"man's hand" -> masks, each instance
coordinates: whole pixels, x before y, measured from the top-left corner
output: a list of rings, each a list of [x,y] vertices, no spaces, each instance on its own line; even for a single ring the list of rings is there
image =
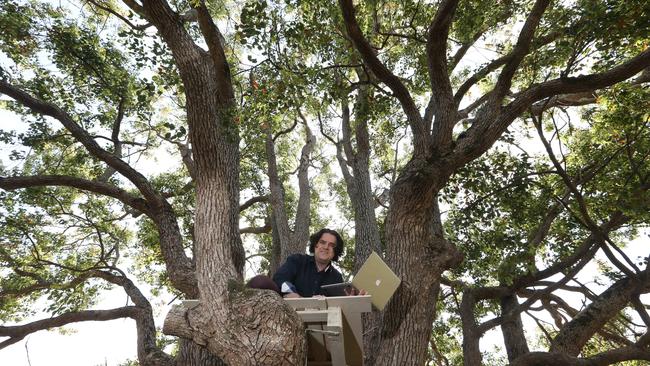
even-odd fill
[[[288,293],[283,296],[285,298],[300,298],[303,296],[301,296],[297,293]]]
[[[347,296],[366,295],[367,295],[367,293],[364,289],[358,290],[354,287],[351,286],[344,289],[344,291]]]

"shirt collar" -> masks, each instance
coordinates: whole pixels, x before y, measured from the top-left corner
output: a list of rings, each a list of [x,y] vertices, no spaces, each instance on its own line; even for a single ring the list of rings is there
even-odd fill
[[[322,272],[326,273],[329,272],[332,267],[332,262],[330,261],[323,271],[318,271],[318,267],[316,266],[316,262],[314,257],[315,256],[311,255],[309,257],[317,273]]]

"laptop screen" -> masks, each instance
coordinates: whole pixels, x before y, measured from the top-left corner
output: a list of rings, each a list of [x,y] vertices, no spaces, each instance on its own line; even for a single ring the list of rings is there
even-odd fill
[[[378,254],[373,251],[354,278],[352,284],[358,289],[366,290],[372,297],[372,303],[377,309],[382,310],[388,302],[402,281],[395,274],[381,258]]]
[[[401,281],[381,258],[378,254],[373,251],[357,273],[352,282],[347,282],[324,285],[320,286],[325,292],[326,296],[346,296],[345,289],[352,286],[360,290],[363,289],[371,296],[372,303],[377,309],[382,310],[400,285]]]

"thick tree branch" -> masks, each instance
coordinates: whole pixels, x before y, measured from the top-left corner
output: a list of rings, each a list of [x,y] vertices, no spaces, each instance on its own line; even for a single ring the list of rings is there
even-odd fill
[[[149,15],[145,12],[144,8],[134,0],[122,0],[123,3],[126,4],[129,8],[142,17],[147,20],[149,19]]]
[[[104,321],[118,319],[127,317],[135,319],[138,313],[138,308],[135,306],[128,306],[107,310],[90,310],[67,313],[52,318],[35,321],[27,324],[15,326],[0,326],[0,337],[10,337],[11,343],[15,343],[31,333],[56,327],[60,327],[72,323],[87,321]],[[0,344],[1,349],[11,344],[6,340]]]
[[[630,78],[650,65],[650,49],[646,49],[635,57],[605,72],[576,77],[564,77],[533,85],[528,89],[518,94],[513,101],[506,106],[501,108],[501,113],[494,119],[490,117],[493,111],[488,108],[478,115],[470,128],[456,142],[453,161],[454,165],[463,164],[479,156],[489,148],[501,135],[507,129],[509,125],[534,103],[543,99],[556,95],[577,93],[596,90],[612,85]]]
[[[231,77],[230,67],[226,58],[223,42],[224,39],[218,28],[214,22],[205,4],[205,0],[201,0],[200,4],[196,9],[198,12],[198,20],[199,26],[208,46],[209,52],[215,68],[218,88],[220,92],[224,94],[220,99],[225,102],[233,100],[234,96]]]
[[[284,260],[285,254],[282,248],[287,245],[291,234],[288,222],[288,217],[284,203],[284,189],[279,174],[277,163],[277,157],[275,151],[275,145],[270,128],[267,124],[265,151],[266,149],[267,170],[267,174],[269,178],[269,186],[270,192],[269,201],[271,208],[271,215],[273,216],[274,228],[273,232],[277,237],[277,243],[274,239],[274,245],[279,246],[279,252],[281,257],[278,263]]]
[[[597,95],[596,90],[589,90],[591,91],[580,92],[569,94],[555,95],[548,100],[535,103],[531,106],[531,113],[537,115],[546,110],[558,107],[580,106],[597,103]],[[650,81],[650,68],[645,68],[640,76],[629,83],[633,85],[639,85]]]
[[[144,176],[129,165],[114,155],[100,147],[91,136],[66,113],[53,104],[41,100],[10,84],[3,80],[0,80],[0,92],[16,100],[36,113],[52,117],[60,121],[69,132],[93,155],[115,169],[128,179],[136,186],[146,199],[152,202],[160,202],[160,197]]]
[[[551,0],[537,0],[534,5],[519,35],[517,42],[509,59],[497,80],[491,99],[494,105],[500,104],[503,98],[509,90],[514,76],[522,61],[529,52],[533,37],[543,15]]]
[[[355,16],[355,12],[352,0],[339,0],[339,5],[342,11],[345,26],[348,34],[365,63],[380,81],[381,81],[389,87],[400,102],[410,125],[414,136],[414,143],[416,154],[426,153],[428,146],[428,131],[416,105],[406,87],[397,76],[392,73],[379,59],[376,55],[374,50],[365,38],[358,24]]]
[[[592,92],[626,80],[632,77],[646,68],[650,66],[650,48],[648,48],[631,59],[604,72],[574,77],[563,77],[538,84],[533,85],[528,89],[518,94],[513,101],[504,108],[504,112],[495,126],[495,128],[502,128],[537,101],[557,95],[574,94],[588,92]]]
[[[85,0],[89,3],[98,8],[118,18],[130,27],[135,30],[142,31],[152,26],[150,23],[147,23],[140,25],[133,24],[130,20],[121,14],[116,10],[113,9],[109,6],[103,4],[98,1],[92,0]],[[137,9],[137,7],[132,7],[133,10]]]
[[[559,366],[606,366],[615,364],[620,362],[632,360],[650,360],[650,352],[646,349],[636,346],[632,347],[624,347],[600,353],[594,356],[583,358],[573,357],[563,353],[551,352],[532,352],[525,355],[516,360],[509,366],[546,366],[550,365]]]
[[[424,121],[428,130],[430,130],[432,125],[433,119],[436,113],[437,106],[435,97],[432,93],[427,104],[423,118]]]
[[[256,203],[263,202],[268,202],[269,200],[269,196],[267,195],[263,195],[265,196],[259,196],[253,197],[241,204],[238,211],[242,212],[244,211]]]
[[[596,103],[597,99],[596,95],[594,91],[583,92],[571,94],[557,95],[550,98],[549,100],[535,103],[531,107],[531,113],[537,115],[538,115],[544,111],[557,107],[580,106]]]
[[[151,215],[151,211],[147,202],[143,199],[139,197],[133,196],[126,191],[111,184],[98,181],[92,181],[76,177],[60,175],[43,175],[39,176],[9,177],[0,177],[0,188],[7,190],[12,190],[32,187],[55,186],[62,186],[75,188],[114,198],[117,199],[126,205],[147,215]]]
[[[116,118],[114,122],[111,136],[111,140],[114,146],[114,155],[119,158],[122,158],[122,143],[119,138],[121,127],[122,122],[124,117],[125,101],[123,96],[118,103],[118,111]],[[104,182],[107,182],[108,180],[116,171],[113,167],[108,166],[105,171],[97,180]]]
[[[509,360],[511,361],[525,354],[529,353],[529,349],[525,335],[521,315],[519,314],[512,317],[510,321],[505,321],[501,326],[505,346]],[[501,297],[501,313],[508,313],[519,305],[517,297],[515,294],[508,296]]]
[[[137,335],[138,333],[137,345],[138,359],[143,366],[173,366],[172,358],[161,350],[156,343],[156,328],[153,316],[153,310],[150,303],[135,284],[130,279],[123,275],[118,275],[105,271],[92,271],[92,276],[101,278],[111,283],[121,286],[129,297],[137,307],[138,311],[135,316]]]
[[[477,300],[472,288],[465,288],[459,310],[462,323],[463,341],[462,345],[464,361],[465,365],[481,365],[481,354],[479,346],[479,342],[481,337],[481,333],[476,323],[476,318],[474,314],[474,310]]]
[[[301,151],[300,161],[297,168],[298,174],[299,195],[294,224],[293,232],[289,225],[289,218],[284,205],[284,188],[278,170],[274,140],[269,126],[265,124],[266,134],[266,143],[267,173],[269,177],[269,184],[271,193],[269,199],[272,211],[272,217],[274,241],[279,257],[272,260],[279,263],[285,260],[288,255],[304,251],[304,243],[309,235],[310,211],[310,192],[308,171],[311,152],[315,145],[315,138],[308,127],[306,119],[298,107],[297,113],[305,128],[305,143]],[[296,128],[297,120],[290,129]],[[290,132],[288,130],[282,134]]]
[[[347,139],[351,133],[350,124],[350,111],[347,98],[341,101],[341,109],[342,113],[341,120],[341,124],[343,139],[340,141],[336,141],[325,132],[323,122],[319,112],[318,116],[320,133],[336,147],[336,157],[338,162],[344,179],[346,183],[347,187],[354,187],[354,178],[350,171],[349,167],[352,163],[347,161],[344,155],[344,150],[349,149],[351,154],[354,155],[351,146]]]
[[[469,78],[459,87],[454,96],[454,101],[458,106],[469,89],[473,86],[487,75],[505,64],[512,58],[512,54],[510,54],[496,59],[490,62],[484,67],[474,74]]]
[[[347,98],[341,101],[341,126],[342,140],[337,145],[342,146],[342,152],[346,155],[341,155],[339,162],[342,170],[346,170],[343,173],[346,182],[352,182],[353,177],[350,173],[348,167],[353,165],[356,158],[356,154],[352,146],[351,112],[349,106]]]
[[[456,106],[453,100],[453,93],[448,73],[448,69],[446,53],[447,49],[447,40],[450,26],[458,4],[458,0],[444,0],[440,5],[436,14],[428,30],[426,50],[427,55],[428,71],[431,87],[432,95],[435,101],[436,109],[436,116],[432,132],[433,144],[437,150],[445,151],[452,142],[452,132],[454,125],[457,120],[456,111]]]
[[[261,227],[250,227],[240,228],[240,233],[243,234],[257,234],[270,233],[272,228],[270,224],[267,224]]]
[[[561,352],[573,356],[577,356],[588,340],[608,321],[619,313],[633,298],[637,294],[647,292],[650,288],[650,275],[645,271],[642,275],[624,278],[616,282],[601,294],[583,310],[579,313],[568,323],[563,327],[554,339],[550,349],[553,352]]]
[[[297,243],[309,237],[309,228],[311,220],[310,210],[311,204],[311,198],[309,182],[309,167],[311,160],[311,154],[316,144],[316,139],[309,127],[306,119],[299,107],[297,112],[303,122],[305,137],[305,143],[301,150],[300,160],[297,173],[298,179],[299,196],[296,211],[294,230],[292,241]]]
[[[645,306],[644,306],[639,297],[640,296],[636,296],[632,299],[632,303],[634,308],[637,312],[643,321],[646,326],[646,327],[650,328],[650,313],[649,315]]]

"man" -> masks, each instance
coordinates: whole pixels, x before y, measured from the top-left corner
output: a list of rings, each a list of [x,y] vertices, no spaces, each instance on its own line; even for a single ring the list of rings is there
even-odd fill
[[[295,254],[288,257],[285,263],[281,265],[273,276],[273,280],[280,290],[281,294],[286,298],[309,297],[321,295],[322,296],[351,295],[356,294],[352,289],[345,292],[325,291],[320,286],[344,282],[341,273],[332,265],[332,261],[337,261],[344,251],[344,243],[341,237],[336,231],[329,229],[323,229],[310,236],[309,251],[314,255],[300,254]]]

